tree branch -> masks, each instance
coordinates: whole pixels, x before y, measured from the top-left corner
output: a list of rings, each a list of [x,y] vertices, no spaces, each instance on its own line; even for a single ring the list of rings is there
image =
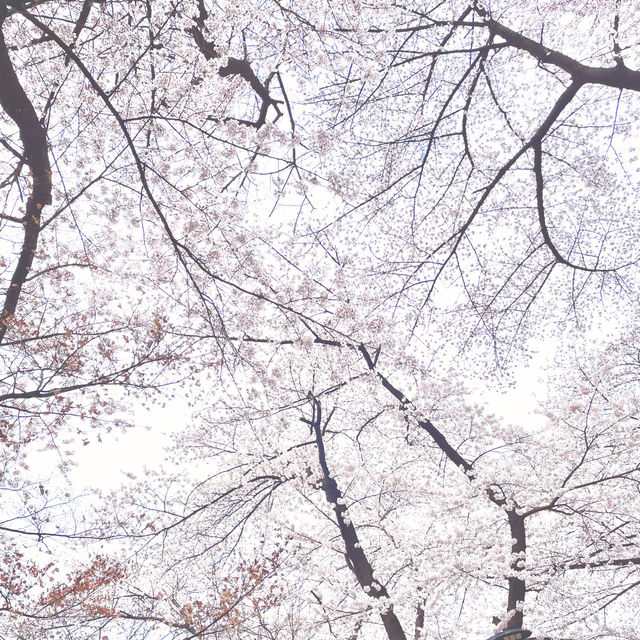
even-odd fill
[[[634,91],[640,91],[640,71],[629,69],[619,58],[615,67],[594,67],[585,65],[562,53],[549,48],[507,27],[490,17],[489,12],[481,7],[476,6],[475,11],[484,19],[484,23],[477,26],[486,26],[491,33],[504,39],[509,45],[527,52],[535,58],[542,64],[549,64],[557,67],[568,73],[574,82],[581,84],[598,84],[621,89],[628,89]]]
[[[526,594],[526,583],[520,576],[525,567],[524,555],[526,551],[525,515],[517,513],[517,504],[510,505],[500,491],[493,487],[487,487],[486,492],[490,500],[497,506],[506,509],[510,534],[513,541],[511,548],[512,556],[510,567],[512,575],[508,576],[508,595],[507,614],[504,622],[513,627],[521,627],[523,623],[522,605]],[[465,460],[449,442],[441,431],[428,419],[416,418],[418,426],[427,432],[446,457],[464,472],[471,482],[475,479],[472,464]],[[376,365],[365,346],[361,344],[359,350],[363,356],[367,365],[371,371],[375,371],[384,388],[388,390],[400,403],[401,409],[407,411],[412,402],[383,375],[376,370]]]
[[[588,272],[605,272],[611,270],[605,269],[591,268],[575,264],[562,256],[553,242],[550,236],[546,220],[544,201],[544,182],[542,172],[542,141],[537,139],[533,145],[534,157],[534,170],[536,182],[536,197],[539,221],[540,227],[545,243],[558,263],[565,265],[573,269]]]
[[[259,80],[248,60],[229,57],[227,63],[218,70],[218,76],[223,77],[237,75],[244,79],[251,87],[261,101],[261,105],[258,119],[254,121],[240,120],[241,124],[246,124],[259,129],[266,123],[266,118],[269,107],[273,106],[276,112],[276,121],[282,114],[278,105],[279,101],[271,97],[269,90],[269,83],[273,74],[264,83]],[[204,36],[203,32],[205,21],[209,16],[204,4],[201,0],[198,2],[199,12],[198,17],[194,18],[195,25],[189,30],[197,47],[207,60],[219,58],[219,54],[213,41],[208,41]]]
[[[32,189],[26,205],[24,221],[24,239],[17,263],[6,294],[0,318],[0,342],[2,342],[16,310],[23,286],[29,274],[37,247],[40,230],[41,211],[44,206],[51,203],[52,177],[47,145],[46,132],[39,120],[32,104],[21,85],[9,56],[3,33],[0,28],[0,104],[5,112],[17,125],[23,146],[23,155],[32,175]],[[0,25],[4,16],[0,16]]]
[[[338,525],[344,544],[349,566],[361,587],[370,596],[377,599],[388,599],[389,595],[385,587],[375,580],[373,569],[361,546],[356,530],[347,513],[347,508],[344,502],[342,494],[328,467],[323,439],[322,416],[321,404],[315,397],[311,397],[313,412],[311,423],[315,436],[320,466],[323,474],[321,485],[328,503],[333,507]],[[388,609],[380,614],[389,640],[407,640],[400,622],[394,612],[390,603]]]

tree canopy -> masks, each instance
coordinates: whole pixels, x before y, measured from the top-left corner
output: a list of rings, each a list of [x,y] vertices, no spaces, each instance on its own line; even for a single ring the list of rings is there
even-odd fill
[[[487,637],[497,630],[527,626],[537,639],[637,638],[640,585],[639,275],[640,3],[635,0],[406,0],[218,0],[0,0],[0,362],[2,481],[0,633],[3,637],[122,640],[248,637],[275,640]],[[144,423],[144,407],[180,402],[174,393],[191,403],[183,424],[170,424],[173,439],[165,462],[106,495],[65,479],[80,447],[95,447],[114,428],[126,429]],[[162,438],[167,426],[157,421],[148,438]],[[522,389],[526,370],[539,382]]]

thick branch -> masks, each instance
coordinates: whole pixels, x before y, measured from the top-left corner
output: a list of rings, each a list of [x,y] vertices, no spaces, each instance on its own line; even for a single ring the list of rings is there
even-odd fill
[[[527,52],[543,64],[550,64],[563,70],[571,76],[574,82],[581,84],[597,84],[635,91],[640,91],[640,71],[630,69],[619,62],[615,67],[604,68],[585,65],[562,53],[549,48],[503,25],[499,22],[491,18],[486,10],[476,6],[476,12],[485,20],[484,24],[492,34],[503,38],[509,45]]]
[[[22,289],[30,271],[37,246],[40,229],[41,211],[44,206],[51,203],[51,173],[45,129],[38,119],[32,104],[24,91],[16,74],[8,52],[2,31],[0,29],[0,105],[5,112],[17,125],[23,145],[23,155],[31,171],[32,181],[32,189],[26,205],[24,221],[24,239],[16,267],[6,294],[0,318],[0,342],[2,341],[15,313]]]
[[[536,182],[536,195],[539,223],[543,238],[545,243],[558,263],[568,266],[573,269],[590,272],[607,271],[603,269],[591,268],[575,264],[564,258],[551,239],[546,219],[546,215],[544,201],[544,181],[542,171],[542,145],[541,140],[537,140],[533,145],[534,155],[534,170]]]
[[[218,76],[225,77],[237,74],[248,83],[261,101],[260,114],[255,122],[241,120],[243,124],[251,125],[258,129],[266,123],[266,117],[269,106],[273,106],[276,111],[276,121],[282,114],[277,101],[271,97],[268,86],[270,78],[264,83],[259,80],[248,60],[229,57],[227,63],[218,70]],[[196,24],[189,30],[198,48],[207,60],[217,59],[219,55],[214,42],[206,40],[203,33],[204,23],[208,15],[203,3],[199,1],[199,17],[195,19]]]
[[[515,504],[506,509],[510,533],[512,540],[512,560],[510,566],[513,575],[508,577],[508,590],[507,619],[508,625],[515,628],[523,625],[523,615],[521,607],[526,594],[526,582],[518,576],[525,567],[524,555],[526,551],[525,516],[517,513]],[[445,436],[430,420],[417,418],[418,426],[427,432],[447,458],[463,471],[471,481],[475,478],[472,464],[465,460],[448,441]],[[376,370],[376,363],[364,345],[360,345],[359,349],[371,371],[375,371],[384,388],[388,390],[400,403],[402,409],[406,411],[412,402],[384,376]],[[502,508],[507,506],[507,501],[498,488],[488,487],[486,491],[489,498],[495,505]]]
[[[312,404],[314,413],[311,422],[315,435],[320,466],[323,474],[322,485],[327,502],[332,505],[344,544],[349,566],[361,587],[370,596],[377,599],[390,598],[386,588],[375,580],[373,569],[361,546],[356,530],[347,513],[342,494],[328,467],[322,433],[322,422],[321,403],[313,397]],[[380,614],[389,640],[407,640],[400,622],[394,612],[390,604],[388,609]]]
[[[610,567],[628,567],[640,565],[640,557],[633,557],[629,558],[619,558],[595,561],[588,561],[569,563],[565,563],[553,566],[556,568],[563,570],[592,569]]]
[[[466,473],[469,473],[472,469],[472,465],[463,458],[447,440],[445,436],[435,427],[431,421],[424,419],[418,419],[419,426],[427,432],[438,446],[445,454],[447,458]],[[384,388],[388,390],[400,403],[402,408],[406,410],[412,402],[384,376],[380,373],[376,371],[376,366],[368,351],[364,345],[360,345],[359,349],[364,358],[367,365],[371,371],[375,371]]]

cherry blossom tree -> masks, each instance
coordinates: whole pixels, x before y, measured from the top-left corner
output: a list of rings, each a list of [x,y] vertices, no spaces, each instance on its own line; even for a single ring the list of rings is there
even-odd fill
[[[69,637],[205,637],[209,636],[447,638],[527,625],[541,638],[635,638],[633,617],[638,609],[638,554],[637,244],[638,10],[637,1],[382,2],[149,0],[61,2],[0,2],[0,185],[4,199],[1,315],[3,494],[8,496],[1,530],[7,570],[0,580],[8,635],[66,632]],[[177,434],[171,462],[78,519],[74,495],[59,494],[30,464],[47,447],[65,469],[75,447],[97,440],[106,429],[138,422],[140,407],[180,385],[194,405],[194,418]],[[525,362],[544,359],[537,415],[489,407],[481,396],[508,389]],[[51,579],[58,564],[74,563],[78,565]]]

